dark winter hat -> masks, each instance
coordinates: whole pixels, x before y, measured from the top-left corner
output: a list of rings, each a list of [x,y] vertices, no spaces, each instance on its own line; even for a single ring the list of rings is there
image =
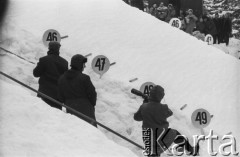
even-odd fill
[[[49,50],[54,50],[59,49],[59,48],[61,45],[59,42],[55,41],[50,41],[48,45]]]
[[[157,85],[153,87],[150,91],[150,93],[149,100],[157,102],[160,102],[164,96],[165,95],[164,90],[161,86]]]
[[[83,56],[79,54],[74,55],[71,59],[71,65],[70,66],[75,69],[82,70],[83,68],[83,63],[86,63],[87,62],[87,58],[86,58]]]

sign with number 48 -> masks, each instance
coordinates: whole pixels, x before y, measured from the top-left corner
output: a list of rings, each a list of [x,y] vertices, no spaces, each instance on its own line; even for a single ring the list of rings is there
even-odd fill
[[[143,84],[142,84],[140,88],[140,91],[144,94],[148,96],[150,95],[150,91],[153,87],[154,85],[155,87],[155,84],[151,82],[147,82]]]

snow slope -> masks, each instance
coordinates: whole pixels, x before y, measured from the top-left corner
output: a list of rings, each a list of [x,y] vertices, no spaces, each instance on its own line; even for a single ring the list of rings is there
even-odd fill
[[[71,0],[70,2],[66,0],[37,0],[33,1],[27,0],[23,0],[20,2],[16,0],[10,0],[10,7],[5,25],[3,28],[3,41],[2,46],[15,52],[32,61],[37,62],[39,57],[44,56],[47,50],[43,45],[41,39],[45,30],[54,28],[59,31],[62,36],[69,35],[69,38],[62,40],[61,55],[70,61],[71,56],[77,53],[85,54],[94,53],[89,59],[91,61],[93,57],[100,54],[105,55],[113,62],[117,63],[100,79],[91,69],[89,61],[85,73],[90,75],[98,93],[98,99],[96,109],[96,116],[99,121],[113,128],[120,133],[128,137],[141,144],[141,123],[135,122],[132,118],[134,113],[138,108],[141,103],[141,99],[134,96],[130,93],[130,88],[135,88],[139,89],[142,83],[149,81],[159,84],[165,88],[166,92],[164,101],[174,112],[174,116],[169,119],[171,127],[190,137],[194,134],[201,134],[200,130],[194,128],[191,123],[191,115],[193,111],[199,108],[206,108],[214,117],[211,123],[205,130],[207,133],[211,128],[219,135],[223,135],[230,132],[236,137],[238,142],[240,139],[239,114],[240,110],[239,105],[240,83],[239,85],[240,69],[239,60],[223,53],[222,51],[199,40],[162,22],[147,14],[129,6],[120,0]],[[37,88],[37,80],[32,77],[32,70],[34,66],[19,60],[13,56],[5,55],[1,57],[1,64],[0,69],[30,85]],[[102,130],[109,138],[122,145],[129,148],[140,156],[141,151],[128,143],[109,133],[104,130]],[[206,143],[201,143],[201,156],[207,156],[207,147]],[[129,79],[137,77],[139,80],[129,84]],[[188,104],[187,108],[182,111],[179,110],[184,104]]]
[[[60,157],[69,156],[73,157],[82,156],[90,157],[95,156],[135,156],[131,151],[114,143],[106,138],[103,133],[87,123],[81,121],[76,117],[69,114],[66,114],[54,108],[50,108],[37,98],[30,95],[29,91],[27,91],[20,86],[12,85],[1,80],[0,82],[2,91],[1,94],[1,100],[0,117],[0,138],[1,136],[0,145],[0,156],[12,157],[17,156],[19,157],[24,156],[40,157],[47,156],[51,157],[56,156]]]

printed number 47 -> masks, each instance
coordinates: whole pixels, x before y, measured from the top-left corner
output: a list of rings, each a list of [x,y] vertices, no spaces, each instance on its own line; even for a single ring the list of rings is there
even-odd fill
[[[99,71],[103,71],[104,69],[105,62],[105,58],[98,58],[96,62],[95,67],[98,67],[99,69]]]

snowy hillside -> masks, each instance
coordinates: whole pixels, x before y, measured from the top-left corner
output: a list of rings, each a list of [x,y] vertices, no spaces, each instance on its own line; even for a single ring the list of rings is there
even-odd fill
[[[82,156],[90,157],[95,156],[97,157],[102,156],[135,156],[131,151],[117,145],[113,142],[108,140],[103,134],[92,126],[80,120],[74,116],[68,115],[56,109],[50,108],[37,98],[30,96],[30,93],[21,87],[7,83],[3,81],[0,81],[1,87],[1,101],[0,118],[0,135],[1,139],[0,144],[0,156],[11,157],[31,156],[36,157],[69,156],[73,157]]]
[[[231,132],[240,142],[240,129],[238,120],[240,111],[240,85],[239,81],[240,75],[240,65],[239,60],[222,52],[222,51],[199,40],[162,22],[147,14],[129,6],[120,0],[47,0],[20,0],[10,0],[10,6],[3,29],[3,36],[1,46],[14,52],[34,62],[46,54],[47,48],[42,45],[42,34],[48,29],[57,29],[62,36],[66,35],[70,37],[61,41],[61,55],[69,61],[72,55],[79,53],[85,55],[89,53],[94,54],[89,59],[85,73],[90,76],[96,88],[98,95],[96,110],[96,116],[97,120],[142,145],[141,132],[141,123],[133,121],[133,114],[138,108],[142,100],[130,93],[131,88],[139,88],[142,83],[150,81],[163,86],[166,94],[164,100],[174,112],[174,116],[169,119],[171,126],[190,138],[195,134],[201,134],[200,130],[193,127],[191,123],[191,115],[197,108],[205,108],[214,116],[210,124],[205,130],[206,134],[212,128],[216,134],[221,135]],[[55,119],[59,119],[74,126],[74,133],[64,132],[64,135],[70,134],[81,138],[90,136],[86,135],[79,136],[76,125],[86,129],[90,127],[82,121],[64,114],[56,112],[33,97],[34,93],[17,92],[10,89],[15,88],[19,89],[15,84],[1,77],[1,103],[1,112],[9,110],[8,105],[12,102],[2,94],[6,90],[9,95],[13,95],[25,107],[15,110],[21,114],[30,114],[28,109],[39,104],[44,108],[39,107],[35,118],[36,122],[47,116],[51,118],[49,123],[41,124],[48,129]],[[5,72],[37,89],[37,79],[33,78],[32,73],[34,66],[11,55],[0,55],[0,70]],[[91,70],[91,60],[98,54],[106,55],[112,62],[116,62],[101,79]],[[130,149],[140,157],[142,151],[101,128],[99,128],[108,138],[125,147]],[[11,140],[18,141],[16,147],[22,146],[17,151],[31,152],[33,147],[21,145],[26,142],[17,136]],[[54,132],[46,130],[46,136],[58,131],[58,127],[62,129],[70,126],[62,127],[62,122],[53,126]],[[201,143],[200,156],[207,156],[207,143]],[[71,149],[73,156],[78,154],[78,146],[72,144]],[[5,156],[9,156],[7,150],[12,147],[7,144],[1,152]],[[33,128],[33,134],[38,134],[38,129],[27,123],[26,129]],[[4,123],[11,121],[14,116],[6,116]],[[55,138],[59,137],[60,142],[65,139],[60,134],[56,134]],[[129,80],[138,77],[137,81],[130,84]],[[10,128],[0,136],[8,136]],[[185,104],[189,104],[183,111],[179,109]],[[96,130],[90,130],[98,135],[103,136]],[[90,141],[85,147],[93,147]],[[55,151],[50,151],[49,156],[54,155]],[[8,142],[6,137],[2,142],[4,144]],[[42,145],[38,141],[32,145]],[[31,103],[36,101],[36,105]],[[64,144],[59,146],[63,148]],[[5,84],[10,83],[15,85]]]

